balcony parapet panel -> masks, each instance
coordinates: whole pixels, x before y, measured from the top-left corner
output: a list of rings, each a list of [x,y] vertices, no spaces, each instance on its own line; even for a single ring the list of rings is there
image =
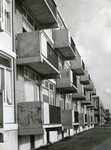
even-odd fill
[[[67,94],[68,93],[72,93],[77,92],[77,81],[76,77],[73,73],[72,70],[68,69],[60,69],[61,78],[56,80],[57,82],[56,88],[61,88],[65,90]]]
[[[21,33],[17,35],[17,52],[18,56],[17,61],[16,61],[18,65],[27,65],[34,69],[36,71],[40,73],[43,79],[44,78],[48,79],[53,78],[60,77],[60,74],[58,64],[58,56],[56,52],[54,51],[53,47],[51,47],[48,43],[48,41],[42,31],[32,31],[34,32],[29,32]]]
[[[76,111],[69,109],[67,110],[62,110],[61,115],[61,119],[62,125],[64,128],[65,129],[72,129],[73,127],[73,125],[79,125],[79,113]]]
[[[24,102],[18,103],[18,128],[19,126],[18,134],[21,135],[27,135],[40,134],[44,134],[43,128],[42,117],[42,110],[41,103],[38,101],[34,101],[36,102]]]
[[[94,85],[91,79],[89,80],[89,84],[84,86],[87,91],[93,91],[94,87]]]
[[[84,92],[84,88],[82,84],[78,84],[77,89],[78,87],[78,92],[76,93],[74,93],[72,94],[72,98],[75,102],[76,101],[86,100],[86,97]]]
[[[63,55],[65,60],[70,60],[76,58],[76,55],[75,44],[68,30],[69,29],[58,29],[60,30],[55,30],[54,33],[54,43],[55,43],[54,47],[59,50],[62,55]]]
[[[85,99],[87,100],[81,101],[82,106],[83,105],[90,105],[91,103],[90,99]]]
[[[80,76],[80,82],[81,84],[86,85],[90,84],[90,75],[89,75],[87,70],[85,70],[85,75]]]
[[[84,63],[81,59],[81,56],[76,56],[76,59],[70,61],[71,65],[71,69],[74,71],[77,76],[80,76],[85,74],[85,67]]]
[[[93,95],[96,95],[96,90],[95,86],[93,86],[93,90],[89,92]]]

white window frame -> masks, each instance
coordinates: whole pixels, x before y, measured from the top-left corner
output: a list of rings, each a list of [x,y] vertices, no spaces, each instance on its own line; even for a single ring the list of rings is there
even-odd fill
[[[0,69],[1,67],[4,71],[4,105],[13,106],[14,104],[14,89],[13,76],[13,59],[10,57],[6,55],[5,56],[2,54],[0,54],[0,56],[1,56],[6,59],[10,61],[10,68],[4,65],[0,64]],[[7,81],[6,76],[6,72],[8,69],[11,73],[11,88],[12,86],[11,91],[11,98],[12,104],[9,104],[7,101],[7,96],[6,98],[7,94],[6,91],[7,93],[6,84],[6,79]]]
[[[48,90],[49,104],[54,105],[55,99],[55,93],[54,84],[51,82],[47,80],[44,80],[43,84],[42,82],[42,88],[44,88]],[[53,93],[54,99],[53,99],[52,104],[50,98],[53,98],[52,96]],[[50,84],[53,85],[53,90],[51,89],[50,88]],[[48,84],[48,87],[45,86],[45,82],[49,83]],[[51,94],[50,95],[50,93],[51,93]]]
[[[37,101],[35,100],[36,98],[35,97],[38,96],[37,100],[38,99],[39,102],[40,100],[40,76],[36,73],[30,69],[26,67],[24,67],[24,70],[27,70],[28,74],[28,75],[25,75],[24,73],[24,79],[28,80],[28,81],[32,82],[36,85],[37,85],[36,89],[34,89],[36,92],[34,95],[34,101]],[[35,80],[34,80],[29,77],[29,72],[33,73],[35,76]],[[38,80],[37,82],[36,77],[37,75],[39,79]],[[39,89],[37,91],[37,86]],[[24,86],[24,88],[25,88],[25,87]]]

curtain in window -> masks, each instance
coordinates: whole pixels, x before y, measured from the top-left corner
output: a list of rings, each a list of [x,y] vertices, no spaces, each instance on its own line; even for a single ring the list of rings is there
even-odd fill
[[[24,89],[25,93],[25,101],[39,101],[39,86],[36,85],[36,83],[30,81],[25,79]]]
[[[11,79],[12,81],[11,76],[11,71],[7,70],[6,71],[6,96],[7,102],[8,104],[12,104],[12,88],[11,81],[12,83]]]

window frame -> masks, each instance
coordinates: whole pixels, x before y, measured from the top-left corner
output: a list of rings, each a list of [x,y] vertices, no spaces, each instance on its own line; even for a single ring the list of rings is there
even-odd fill
[[[43,80],[42,84],[42,88],[46,89],[47,90],[48,90],[49,103],[50,105],[54,105],[55,103],[55,91],[54,84],[51,82],[47,80]],[[50,87],[51,84],[53,87],[53,91]],[[47,84],[45,84],[47,81],[48,85],[49,86],[44,86]],[[54,98],[53,99],[53,100],[50,99]],[[52,95],[53,93],[53,97]],[[52,104],[51,102],[52,100]],[[42,95],[43,97],[43,94]]]
[[[27,67],[24,67],[24,72],[25,72],[26,69],[28,74],[27,76],[25,73],[24,74],[24,82],[25,80],[25,79],[29,81],[34,83],[36,86],[37,89],[38,86],[38,92],[36,88],[35,90],[34,88],[34,92],[36,91],[36,93],[34,93],[34,99],[35,102],[37,98],[39,102],[40,100],[40,76],[38,74]],[[33,73],[35,77],[35,80],[31,79],[29,76],[29,72]],[[39,79],[38,80],[37,82],[36,77],[37,75]],[[38,96],[35,100],[35,98],[37,95],[38,93]],[[25,89],[25,84],[24,87]]]
[[[1,67],[4,71],[4,105],[9,106],[14,106],[14,87],[13,74],[13,58],[10,57],[10,56],[2,54],[1,52],[0,55],[1,57],[6,59],[10,61],[10,68],[2,64],[0,64],[0,69]],[[7,83],[6,74],[7,70],[9,70],[11,73],[11,100],[12,104],[7,102],[7,94],[6,81]]]

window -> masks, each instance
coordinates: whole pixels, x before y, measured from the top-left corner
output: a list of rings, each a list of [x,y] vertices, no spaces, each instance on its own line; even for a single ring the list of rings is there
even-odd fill
[[[10,34],[11,32],[11,9],[12,11],[11,5],[11,1],[10,0],[6,0],[5,7],[6,8],[5,11],[5,28]]]
[[[1,55],[0,58],[0,90],[4,90],[4,103],[9,105],[13,105],[13,76],[12,65],[12,61],[11,57],[10,59],[7,57],[5,57]]]
[[[43,88],[42,91],[43,97],[43,101],[49,103],[49,104],[54,105],[55,95],[54,97],[55,93],[54,84],[53,84],[49,81],[47,80],[43,80],[43,85],[42,83]]]
[[[24,68],[24,79],[25,77],[24,82],[24,87],[25,97],[25,101],[28,101],[26,102],[31,101],[39,101],[39,76],[34,72],[26,68]]]
[[[35,30],[37,30],[37,28],[38,28],[36,23],[32,17],[28,12],[25,7],[24,5],[22,9],[23,19],[23,32],[27,32]]]
[[[39,101],[39,86],[35,83],[29,80],[25,79],[24,87],[25,97],[25,101],[28,101],[26,102],[31,101]]]

